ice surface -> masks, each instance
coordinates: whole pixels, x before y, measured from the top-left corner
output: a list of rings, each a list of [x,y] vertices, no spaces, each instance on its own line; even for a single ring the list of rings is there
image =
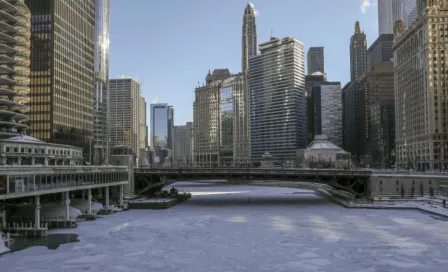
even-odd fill
[[[242,186],[206,183],[184,183],[174,185],[178,190],[195,193],[191,199],[167,210],[133,210],[105,216],[95,221],[86,221],[79,224],[78,228],[54,231],[58,233],[74,232],[78,234],[80,242],[62,245],[55,251],[42,247],[34,247],[18,252],[8,253],[0,257],[0,271],[58,271],[106,271],[110,272],[167,271],[221,272],[256,271],[264,272],[279,271],[361,271],[365,272],[390,271],[416,271],[447,272],[448,253],[448,222],[434,219],[431,215],[409,210],[380,210],[346,209],[316,196],[310,191],[285,188]]]

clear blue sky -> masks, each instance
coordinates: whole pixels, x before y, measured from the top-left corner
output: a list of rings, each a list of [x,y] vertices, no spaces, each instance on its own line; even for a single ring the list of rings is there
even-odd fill
[[[202,84],[209,69],[228,68],[235,72],[241,71],[241,39],[243,14],[247,1],[240,0],[111,0],[111,9],[110,20],[111,24],[110,77],[115,78],[121,75],[132,76],[142,83],[142,92],[148,103],[156,97],[160,103],[165,102],[175,106],[175,125],[181,125],[193,120],[193,110],[194,90],[199,80]],[[370,6],[362,11],[361,5],[368,0],[254,0],[253,2],[259,14],[256,19],[258,39],[258,43],[268,40],[273,28],[273,36],[280,37],[293,36],[304,43],[306,52],[310,46],[325,46],[325,67],[329,81],[340,81],[344,85],[349,79],[349,41],[354,29],[354,21],[360,21],[361,29],[366,32],[369,46],[378,36],[376,0],[370,0]]]

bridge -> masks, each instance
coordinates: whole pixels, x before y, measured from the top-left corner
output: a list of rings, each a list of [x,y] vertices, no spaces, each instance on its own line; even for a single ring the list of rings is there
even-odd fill
[[[329,169],[300,169],[278,168],[267,169],[259,168],[182,168],[175,169],[169,168],[154,168],[140,167],[134,169],[135,182],[138,193],[143,193],[154,187],[155,184],[165,179],[177,181],[222,179],[229,180],[244,180],[248,181],[255,180],[275,180],[305,182],[325,184],[337,189],[346,191],[359,197],[367,196],[369,191],[369,181],[372,174],[372,170],[351,170]]]

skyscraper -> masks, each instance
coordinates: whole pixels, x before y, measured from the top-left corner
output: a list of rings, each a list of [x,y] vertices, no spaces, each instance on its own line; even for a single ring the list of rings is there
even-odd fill
[[[426,8],[426,12],[417,13],[417,20],[410,31],[406,31],[404,21],[396,22],[394,35],[395,41],[393,49],[394,57],[396,144],[397,166],[406,168],[442,170],[448,167],[448,127],[447,116],[448,106],[446,100],[448,89],[446,82],[448,71],[445,67],[447,52],[445,47],[440,45],[446,45],[446,32],[448,28],[447,1],[418,1],[417,11],[422,11]]]
[[[242,47],[242,72],[246,74],[249,67],[249,59],[252,57],[257,55],[257,38],[255,18],[255,10],[254,5],[250,2],[248,2],[244,12],[243,22]]]
[[[305,82],[306,98],[307,104],[306,102],[307,112],[307,142],[310,143],[314,140],[315,135],[321,134],[321,132],[318,133],[315,128],[314,120],[321,117],[318,117],[316,115],[320,115],[320,111],[316,109],[315,104],[318,99],[320,102],[320,98],[315,100],[313,97],[313,88],[321,86],[326,80],[326,75],[320,72],[316,72],[311,75],[305,76]]]
[[[93,162],[96,164],[105,164],[108,160],[109,141],[108,128],[108,108],[109,92],[108,88],[109,72],[109,22],[110,0],[95,0],[95,38],[94,67],[95,71],[94,94],[94,153]]]
[[[151,148],[154,152],[154,163],[156,164],[163,165],[172,162],[168,159],[172,158],[173,142],[174,113],[173,107],[165,103],[158,103],[156,104],[150,104],[150,144]]]
[[[131,78],[124,77],[119,79],[113,79],[109,80],[109,90],[110,94],[109,99],[109,126],[110,148],[112,148],[117,145],[125,145],[131,148],[137,158],[139,158],[140,146],[140,110],[139,108],[141,104],[140,87],[139,83]]]
[[[145,149],[148,147],[147,136],[147,121],[146,117],[147,113],[147,105],[144,97],[140,95],[139,100],[139,134],[140,132],[139,141],[139,149]]]
[[[318,72],[325,73],[324,64],[324,47],[310,47],[307,54],[307,74],[310,75],[316,72]]]
[[[32,14],[31,59],[31,123],[31,135],[45,141],[78,146],[83,148],[85,158],[91,158],[94,126],[94,93],[92,89],[94,85],[94,52],[95,30],[95,0],[26,0],[25,2]]]
[[[192,154],[193,142],[193,122],[187,122],[186,125],[180,126],[174,126],[174,146],[173,151],[174,163],[179,166],[191,166],[193,157],[192,159],[193,152]]]
[[[250,103],[251,115],[251,153],[252,161],[260,161],[264,152],[270,152],[276,161],[296,161],[296,149],[306,148],[306,115],[304,47],[300,41],[290,37],[282,39],[274,38],[259,45],[261,54],[250,59],[250,83],[251,99]]]
[[[328,140],[337,146],[342,147],[342,97],[341,86],[340,82],[325,82],[318,87],[316,87],[320,90],[320,94],[321,102],[320,100],[321,123],[320,122],[321,130],[321,134],[324,134],[328,136]]]
[[[30,118],[26,115],[30,108],[26,104],[31,100],[28,95],[30,90],[28,86],[30,82],[29,74],[30,58],[30,24],[31,14],[28,8],[20,1],[0,1],[0,23],[0,32],[2,36],[0,40],[0,98],[0,138],[8,138],[20,134],[26,134],[29,129],[25,122]]]
[[[367,70],[367,42],[365,33],[360,31],[360,23],[357,21],[355,24],[355,31],[351,38],[350,45],[350,61],[351,77],[351,81],[353,82],[361,78]]]
[[[417,0],[402,0],[401,5],[401,18],[405,23],[406,27],[410,27],[412,24],[417,18]]]
[[[378,0],[378,17],[379,31],[379,35],[386,34],[392,34],[395,21],[400,20],[401,18],[401,12],[402,0]]]
[[[381,62],[392,61],[393,57],[392,49],[393,41],[393,34],[384,34],[379,36],[375,42],[368,48],[367,55],[367,71],[373,71],[375,64]]]

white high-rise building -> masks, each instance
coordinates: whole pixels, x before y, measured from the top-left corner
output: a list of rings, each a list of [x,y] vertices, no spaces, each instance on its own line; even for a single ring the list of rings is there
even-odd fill
[[[378,17],[379,31],[379,35],[386,34],[392,34],[395,21],[400,20],[401,18],[401,6],[402,0],[378,0]]]

